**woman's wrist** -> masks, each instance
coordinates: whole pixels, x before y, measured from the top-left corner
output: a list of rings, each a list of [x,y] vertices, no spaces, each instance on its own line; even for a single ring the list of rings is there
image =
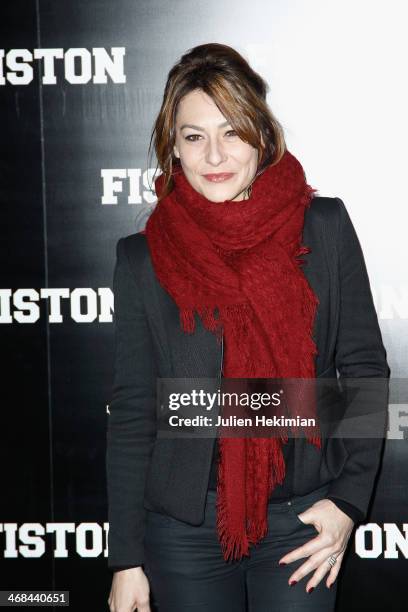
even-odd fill
[[[331,500],[335,505],[352,519],[356,523],[360,522],[364,520],[364,516],[361,510],[352,504],[334,496],[329,496],[326,497]]]

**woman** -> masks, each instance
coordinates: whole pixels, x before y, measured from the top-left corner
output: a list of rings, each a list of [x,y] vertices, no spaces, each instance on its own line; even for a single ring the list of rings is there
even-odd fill
[[[325,438],[318,430],[296,440],[287,436],[265,438],[157,437],[156,378],[291,378],[295,379],[338,378],[376,377],[387,379],[389,372],[361,248],[342,200],[314,196],[298,160],[286,149],[282,129],[266,104],[266,83],[235,50],[220,44],[205,44],[188,51],[170,71],[153,135],[161,173],[154,183],[159,200],[143,231],[118,240],[114,279],[116,356],[114,390],[110,404],[107,444],[107,471],[109,510],[109,566],[114,572],[109,602],[111,611],[150,611],[149,597],[161,612],[204,611],[334,610],[337,578],[354,523],[365,518],[380,460],[382,438]],[[385,394],[381,403],[384,424],[387,404]]]

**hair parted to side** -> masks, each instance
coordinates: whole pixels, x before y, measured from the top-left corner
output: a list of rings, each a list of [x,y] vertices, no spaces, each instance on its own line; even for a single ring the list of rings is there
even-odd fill
[[[283,129],[267,105],[266,96],[268,88],[267,84],[258,73],[253,70],[245,59],[234,48],[218,43],[210,43],[197,46],[187,51],[171,69],[168,75],[161,107],[154,124],[149,145],[149,156],[153,143],[159,167],[164,175],[164,185],[161,193],[157,195],[159,201],[173,190],[172,167],[180,164],[180,160],[174,156],[176,114],[179,103],[184,96],[196,89],[200,89],[210,96],[242,140],[258,149],[258,166],[254,181],[267,166],[277,164],[286,150]],[[266,147],[262,146],[261,135],[264,141]]]

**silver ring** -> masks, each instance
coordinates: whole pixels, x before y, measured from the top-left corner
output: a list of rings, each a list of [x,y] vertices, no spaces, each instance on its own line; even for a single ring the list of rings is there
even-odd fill
[[[337,559],[336,558],[334,555],[331,555],[331,557],[329,557],[328,562],[329,563],[332,568],[336,562]]]

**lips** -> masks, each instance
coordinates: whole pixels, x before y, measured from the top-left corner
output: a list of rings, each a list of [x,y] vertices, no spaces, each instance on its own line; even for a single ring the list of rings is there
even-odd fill
[[[233,177],[235,173],[212,173],[210,174],[204,174],[203,177],[207,180],[211,182],[222,182],[227,180]]]

